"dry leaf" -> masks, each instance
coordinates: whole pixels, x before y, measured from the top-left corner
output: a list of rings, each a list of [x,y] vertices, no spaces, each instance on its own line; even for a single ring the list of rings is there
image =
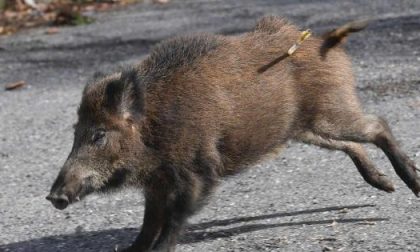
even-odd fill
[[[327,226],[331,227],[335,227],[337,224],[337,223],[334,219],[332,223]]]
[[[165,4],[169,3],[170,0],[154,0],[155,3],[161,4]]]
[[[26,84],[25,81],[18,81],[18,82],[6,84],[5,86],[5,90],[10,91],[22,88],[27,85]]]
[[[29,6],[33,8],[34,9],[38,10],[38,7],[34,0],[24,0],[24,3]]]
[[[49,35],[53,35],[54,34],[59,33],[60,30],[56,27],[50,27],[52,28],[48,28],[45,33]]]
[[[85,1],[67,0],[50,0],[46,2],[39,0],[10,0],[13,4],[9,6],[4,10],[0,12],[0,35],[8,35],[30,27],[46,26],[52,23],[58,25],[82,25],[91,23],[93,20],[87,16],[84,15],[85,12],[98,11],[107,11],[115,7],[122,6],[127,4],[140,2],[142,0],[107,0],[106,2],[100,1],[93,1],[89,0]],[[60,32],[55,29],[46,31],[46,34],[54,34]],[[160,3],[166,3],[170,0],[159,0]]]

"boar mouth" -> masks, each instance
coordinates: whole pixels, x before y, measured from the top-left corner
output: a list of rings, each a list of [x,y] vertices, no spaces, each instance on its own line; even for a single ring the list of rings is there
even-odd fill
[[[52,190],[50,194],[45,198],[53,204],[56,209],[62,210],[68,207],[69,205],[82,200],[86,196],[94,192],[100,192],[105,193],[116,189],[122,187],[126,183],[128,178],[130,174],[130,170],[122,168],[116,171],[112,175],[100,188],[95,187],[94,176],[90,176],[85,178],[82,182],[77,185],[69,186],[72,188],[68,188],[68,185],[63,184],[57,188]]]
[[[101,192],[105,193],[109,191],[115,190],[122,187],[126,184],[127,184],[128,178],[129,177],[131,172],[129,169],[125,168],[121,168],[113,173],[112,175],[106,182],[99,190],[99,192]]]
[[[79,189],[76,194],[72,195],[72,197],[70,201],[70,203],[72,203],[80,201],[88,195],[94,192],[94,188],[92,182],[92,177],[87,177]]]

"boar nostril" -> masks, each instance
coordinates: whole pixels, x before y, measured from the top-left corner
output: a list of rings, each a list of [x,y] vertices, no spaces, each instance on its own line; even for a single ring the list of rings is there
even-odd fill
[[[66,208],[69,204],[69,200],[67,196],[63,194],[63,195],[58,196],[56,195],[49,195],[45,198],[50,201],[51,201],[55,208],[62,210]]]

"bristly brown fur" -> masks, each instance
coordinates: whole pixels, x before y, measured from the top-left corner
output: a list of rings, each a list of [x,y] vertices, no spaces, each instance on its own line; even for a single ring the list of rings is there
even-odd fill
[[[239,36],[228,37],[211,35],[202,35],[177,38],[162,43],[154,49],[149,57],[134,68],[98,79],[85,88],[79,112],[79,120],[75,127],[75,139],[73,149],[51,190],[49,198],[57,208],[62,209],[75,200],[95,191],[102,191],[126,185],[143,187],[146,201],[144,221],[141,232],[131,247],[123,251],[174,251],[177,238],[188,218],[202,206],[222,178],[239,172],[282,148],[288,140],[295,140],[346,153],[352,160],[363,178],[374,187],[389,192],[395,190],[391,181],[380,172],[369,158],[361,143],[373,143],[384,151],[399,176],[416,195],[420,192],[420,180],[416,173],[414,164],[399,147],[386,122],[377,116],[364,114],[355,91],[355,85],[350,60],[341,47],[328,46],[328,55],[321,56],[320,51],[332,35],[324,39],[312,36],[291,56],[280,61],[261,72],[260,68],[286,52],[300,35],[299,29],[285,20],[274,17],[268,17],[261,20],[253,31]],[[352,26],[334,32],[340,38],[350,32]]]
[[[296,28],[295,26],[286,19],[285,18],[281,18],[274,16],[267,16],[258,21],[254,29],[256,33],[257,32],[265,32],[269,34],[272,34],[279,33],[286,30],[290,29],[292,27]]]
[[[200,35],[173,38],[162,42],[153,48],[148,58],[142,63],[144,71],[140,73],[142,77],[150,81],[155,81],[158,79],[170,76],[180,68],[187,68],[193,65],[194,61],[199,58],[204,56],[216,48],[220,43],[216,36],[207,34],[198,34]]]

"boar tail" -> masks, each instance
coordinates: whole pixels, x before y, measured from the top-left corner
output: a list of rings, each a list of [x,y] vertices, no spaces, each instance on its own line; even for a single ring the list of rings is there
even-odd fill
[[[350,22],[344,25],[326,33],[321,36],[324,40],[324,41],[321,47],[321,57],[325,57],[329,50],[329,49],[333,48],[342,43],[345,38],[351,33],[357,32],[362,30],[368,26],[369,21],[367,20],[358,20],[356,21]]]

